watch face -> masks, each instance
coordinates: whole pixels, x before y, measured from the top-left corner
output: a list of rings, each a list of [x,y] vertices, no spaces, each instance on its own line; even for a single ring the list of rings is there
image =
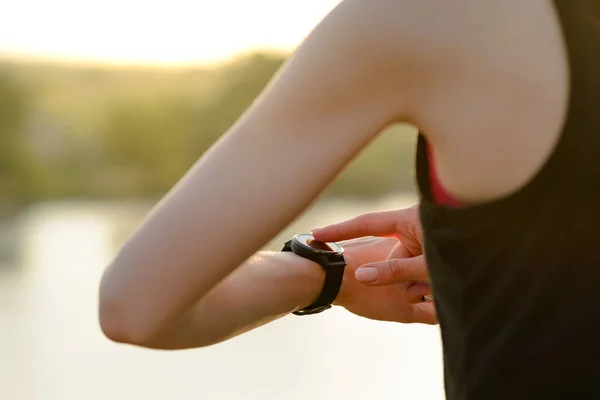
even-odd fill
[[[298,243],[315,251],[323,253],[328,253],[343,254],[343,248],[339,244],[332,242],[328,242],[326,243],[315,240],[313,236],[309,234],[300,234],[293,237]]]

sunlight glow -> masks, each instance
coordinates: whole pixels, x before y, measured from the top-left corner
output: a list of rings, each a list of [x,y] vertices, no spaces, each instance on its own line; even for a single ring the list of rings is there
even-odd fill
[[[4,0],[4,5],[0,9],[0,53],[14,55],[118,63],[182,64],[216,62],[242,52],[258,49],[267,49],[289,51],[296,47],[304,38],[340,0],[102,0],[22,0],[16,1]]]

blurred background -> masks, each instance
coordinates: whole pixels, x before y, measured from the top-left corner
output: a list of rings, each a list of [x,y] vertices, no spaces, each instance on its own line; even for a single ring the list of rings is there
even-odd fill
[[[119,248],[149,210],[243,112],[295,48],[339,0],[194,0],[112,0],[96,1],[54,0],[0,0],[0,400],[265,399],[443,399],[441,348],[438,327],[384,323],[361,319],[337,308],[310,318],[287,317],[245,335],[209,348],[173,353],[145,350],[112,343],[102,336],[96,316],[98,279]],[[416,133],[410,127],[399,126],[389,129],[342,174],[316,204],[266,247],[275,250],[293,233],[369,211],[405,207],[416,201],[413,172]]]

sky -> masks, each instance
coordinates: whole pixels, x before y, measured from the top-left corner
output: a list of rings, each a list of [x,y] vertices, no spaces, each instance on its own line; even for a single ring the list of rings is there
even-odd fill
[[[167,65],[211,63],[221,61],[237,54],[258,49],[267,49],[287,52],[293,50],[327,14],[338,4],[340,0],[56,0],[0,0],[0,53],[16,56],[38,57],[79,61],[96,61],[114,64],[163,64]]]

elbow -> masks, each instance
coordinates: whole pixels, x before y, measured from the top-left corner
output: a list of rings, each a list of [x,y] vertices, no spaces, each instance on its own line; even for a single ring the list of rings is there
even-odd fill
[[[165,330],[152,329],[150,324],[152,321],[139,318],[139,314],[135,314],[137,310],[133,310],[125,305],[122,301],[106,296],[101,295],[99,306],[99,319],[100,327],[104,335],[110,340],[117,343],[157,350],[167,350],[171,351],[210,346],[224,340],[214,336],[204,335],[202,331],[194,333],[194,337],[177,337],[177,335],[164,334]]]
[[[107,277],[110,271],[110,267],[105,274],[100,285],[98,315],[101,330],[106,337],[112,341],[119,343],[145,347],[151,347],[152,338],[155,334],[154,330],[150,328],[149,321],[145,321],[144,314],[134,306],[135,303],[112,285]]]
[[[144,347],[148,347],[150,334],[143,329],[141,329],[127,316],[131,314],[120,302],[109,299],[101,299],[99,307],[99,319],[100,327],[104,335],[110,340],[118,343],[127,344]]]

